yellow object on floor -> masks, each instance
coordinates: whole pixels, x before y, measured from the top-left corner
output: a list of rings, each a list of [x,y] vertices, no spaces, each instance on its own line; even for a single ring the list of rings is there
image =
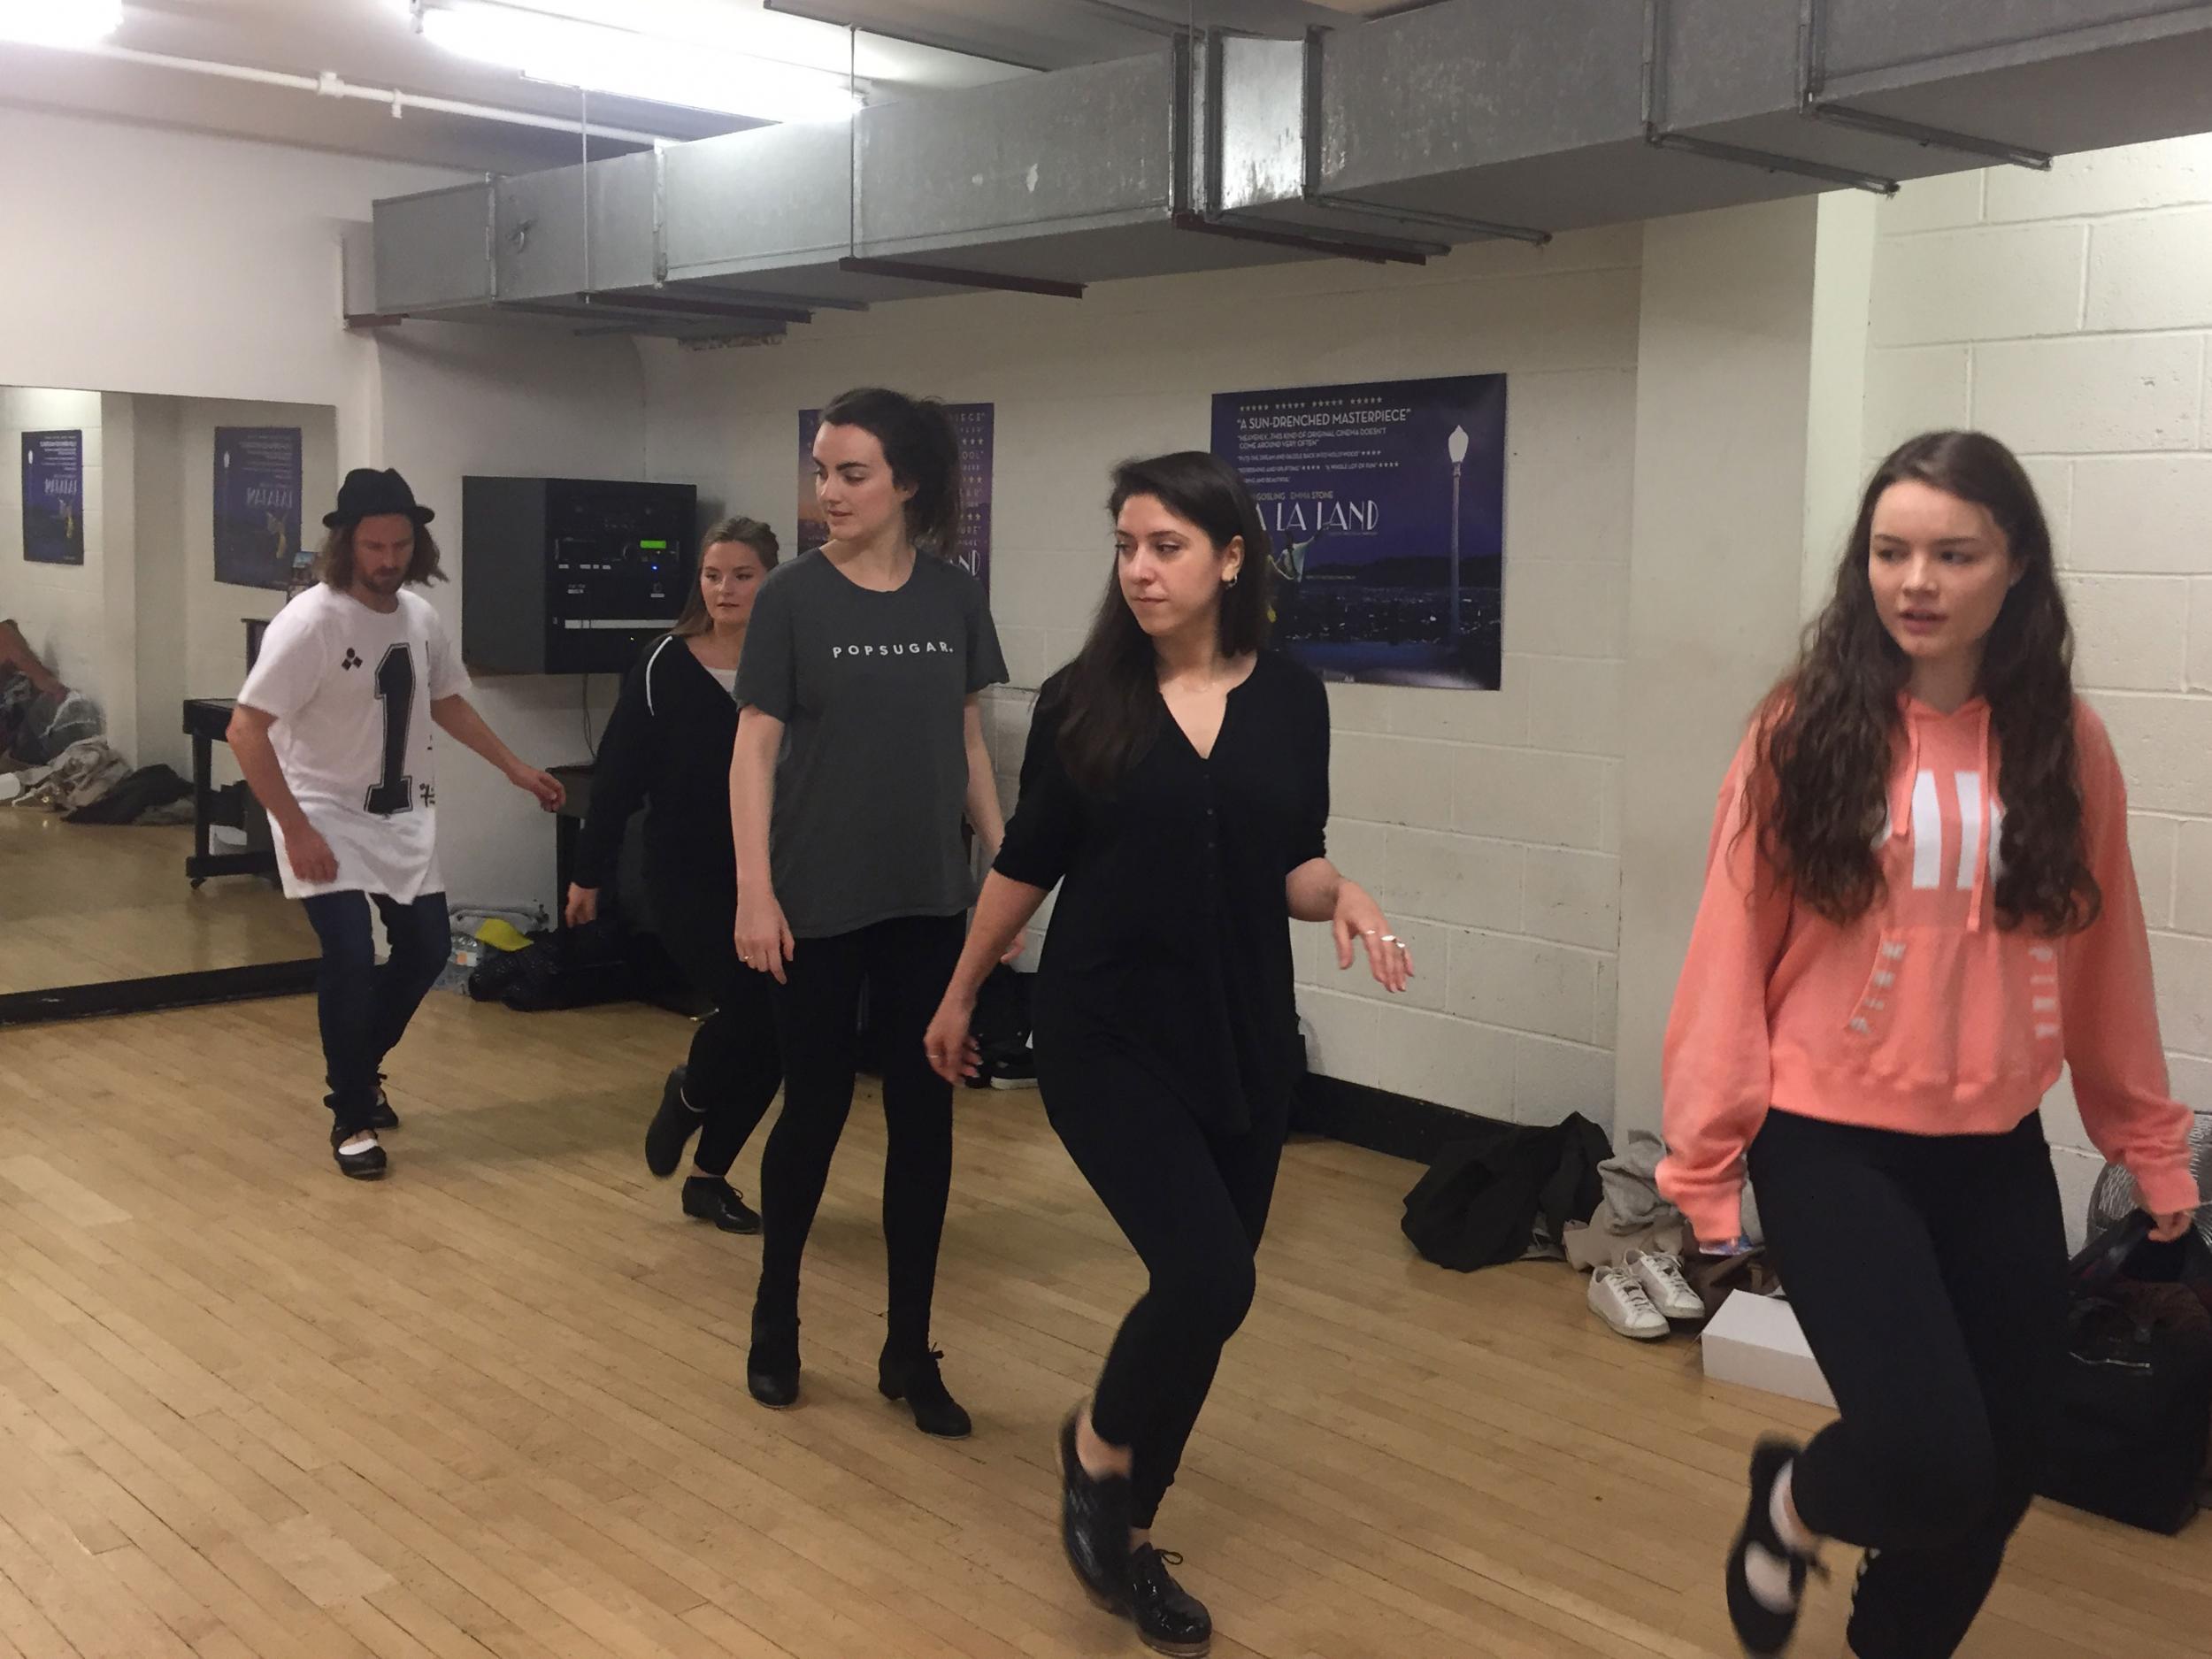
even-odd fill
[[[474,937],[482,943],[503,952],[512,952],[526,948],[530,942],[527,937],[503,918],[494,918],[484,921],[475,931]]]

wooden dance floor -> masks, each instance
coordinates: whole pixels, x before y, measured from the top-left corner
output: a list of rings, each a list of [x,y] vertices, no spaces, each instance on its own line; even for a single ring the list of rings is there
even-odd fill
[[[1140,1272],[1025,1094],[965,1093],[935,1336],[979,1432],[961,1445],[930,1442],[872,1391],[883,1295],[876,1206],[883,1141],[872,1099],[858,1105],[808,1258],[803,1406],[775,1416],[749,1401],[741,1371],[757,1243],[687,1223],[641,1165],[641,1129],[687,1027],[641,1008],[523,1017],[436,993],[393,1066],[395,1173],[380,1187],[347,1183],[329,1161],[311,1003],[297,1000],[0,1033],[0,1655],[42,1659],[1049,1659],[1141,1653],[1133,1633],[1082,1600],[1057,1551],[1054,1429],[1093,1375]],[[1634,1345],[1596,1324],[1566,1268],[1532,1264],[1462,1278],[1418,1263],[1396,1229],[1412,1166],[1330,1143],[1300,1143],[1287,1157],[1253,1317],[1230,1354],[1157,1534],[1215,1615],[1224,1659],[1733,1656],[1717,1592],[1750,1440],[1772,1424],[1808,1431],[1820,1414],[1701,1380],[1694,1344]],[[2212,1631],[2212,1518],[2169,1541],[2039,1505],[1968,1652],[1983,1659],[2201,1659]],[[1836,1659],[1853,1561],[1837,1550],[1798,1653]],[[757,1194],[757,1144],[738,1175]]]

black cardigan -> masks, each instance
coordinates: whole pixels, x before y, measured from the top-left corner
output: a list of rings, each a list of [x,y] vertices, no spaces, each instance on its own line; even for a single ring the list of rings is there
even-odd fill
[[[1301,1065],[1285,878],[1302,864],[1325,856],[1329,801],[1329,709],[1320,680],[1287,656],[1264,649],[1248,680],[1232,692],[1211,756],[1202,760],[1161,701],[1155,737],[1110,801],[1080,790],[1062,765],[1056,737],[1065,711],[1063,675],[1046,683],[1032,724],[1017,810],[995,867],[1007,878],[1046,889],[1060,884],[1035,989],[1033,1014],[1041,1081],[1051,1092],[1055,1075],[1080,1078],[1087,1054],[1133,1054],[1209,1128],[1233,1132],[1282,1116]]]
[[[580,887],[597,888],[611,884],[626,826],[641,806],[650,803],[645,833],[648,879],[658,889],[676,881],[706,884],[707,893],[734,883],[734,851],[729,805],[729,770],[738,721],[738,705],[682,640],[669,634],[648,647],[631,671],[602,737],[594,773],[590,810],[575,849],[574,880]]]

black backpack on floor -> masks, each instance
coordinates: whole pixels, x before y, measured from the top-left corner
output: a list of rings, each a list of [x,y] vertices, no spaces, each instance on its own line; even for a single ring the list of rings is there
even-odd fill
[[[2212,1254],[2193,1233],[2168,1246],[2147,1242],[2148,1218],[2138,1212],[2095,1239],[2074,1262],[2070,1287],[2069,1348],[2039,1492],[2061,1502],[2155,1532],[2177,1533],[2200,1505],[2212,1443],[2212,1317],[2185,1286],[2212,1284]]]
[[[1425,1258],[1461,1271],[1524,1259],[1535,1250],[1555,1256],[1568,1222],[1587,1222],[1602,1196],[1597,1166],[1613,1154],[1604,1132],[1578,1113],[1555,1125],[1530,1127],[1472,1118],[1405,1198],[1402,1230]]]
[[[516,1011],[539,1011],[580,1008],[637,998],[641,986],[624,935],[611,921],[604,918],[575,928],[533,933],[530,945],[515,952],[488,956],[471,972],[467,984],[469,995],[478,1001],[496,1000]]]

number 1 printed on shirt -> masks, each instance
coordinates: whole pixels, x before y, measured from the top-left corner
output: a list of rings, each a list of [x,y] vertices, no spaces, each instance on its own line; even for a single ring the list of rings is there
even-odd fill
[[[416,680],[411,652],[405,642],[390,645],[378,664],[374,679],[376,695],[383,709],[382,772],[380,780],[367,791],[364,810],[375,816],[388,817],[413,810],[412,780],[404,771]]]

